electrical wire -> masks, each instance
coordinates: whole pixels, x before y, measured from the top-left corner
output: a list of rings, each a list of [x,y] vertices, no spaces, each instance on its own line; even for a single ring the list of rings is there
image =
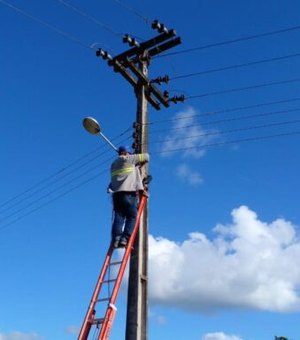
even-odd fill
[[[289,84],[293,83],[298,82],[300,81],[300,78],[296,78],[294,79],[285,80],[279,81],[275,81],[267,83],[258,84],[250,86],[228,89],[229,90],[224,90],[209,92],[197,95],[192,95],[185,98],[186,100],[198,98],[202,98],[204,97],[218,95],[243,91],[248,90],[256,89],[266,87],[278,85]]]
[[[75,12],[81,16],[87,19],[91,22],[92,22],[111,33],[118,36],[122,35],[122,33],[115,31],[113,28],[106,24],[100,21],[94,17],[88,14],[82,10],[75,6],[63,0],[54,0],[57,2],[61,3],[61,4]]]
[[[113,159],[115,157],[111,157],[89,169],[65,183],[54,189],[48,192],[40,197],[29,203],[25,206],[22,207],[6,216],[0,219],[0,223],[6,220],[24,210],[25,210],[40,201],[48,197],[60,189],[62,189],[68,185],[79,179],[92,171],[96,169],[101,165],[105,164],[109,161]]]
[[[34,201],[5,217],[0,219],[0,223],[5,220],[25,209],[33,205],[37,202],[47,197],[70,184],[99,167],[99,163],[95,166],[91,167],[83,173],[74,178],[55,189],[45,194]],[[180,138],[183,139],[194,138],[202,136],[206,136],[216,134],[221,134],[233,132],[242,131],[258,128],[269,127],[279,125],[290,124],[298,122],[298,120],[289,121],[269,124],[260,125],[252,127],[247,127],[218,132],[214,132],[186,137],[187,138]],[[295,111],[299,111],[300,109],[293,109],[289,110],[279,111],[253,115],[242,117],[232,118],[224,120],[219,121],[207,122],[200,126],[206,125],[210,125],[226,121],[240,120],[257,117],[260,117],[268,115],[272,115],[280,113],[285,113]],[[30,198],[38,193],[43,190],[48,188],[51,185],[55,184],[55,182],[47,185],[33,192],[32,192],[30,196],[24,199],[20,200],[10,207],[10,209],[21,203],[26,199]],[[172,129],[166,129],[168,131],[176,130],[198,126],[194,124],[193,125]],[[111,159],[109,159],[100,164],[101,165],[105,163]],[[102,155],[107,152],[105,151],[99,155]],[[163,141],[168,141],[171,139],[167,139]],[[162,141],[157,141],[153,143],[161,142]],[[158,131],[164,131],[163,129]],[[76,167],[75,171],[78,169]]]
[[[49,186],[54,185],[58,182],[71,175],[78,170],[88,165],[90,165],[90,161],[88,161],[73,169],[69,172],[65,172],[63,175],[51,182],[35,190],[33,190],[26,196],[16,201],[11,205],[5,209],[2,209],[1,214],[12,209],[13,208],[34,196],[35,195],[46,190]],[[97,156],[97,158],[103,155],[109,151],[111,150],[107,150]],[[90,169],[92,170],[87,170],[87,172],[94,170],[94,168]],[[65,186],[65,185],[66,184],[62,185]],[[94,158],[93,161],[95,160]],[[1,223],[1,218],[0,221]]]
[[[264,140],[274,138],[278,138],[288,136],[300,135],[300,131],[294,131],[292,132],[282,133],[256,137],[252,137],[216,143],[206,144],[199,146],[188,147],[182,148],[178,148],[160,151],[155,152],[151,152],[151,155],[160,154],[170,153],[190,150],[195,149],[200,149],[214,147],[222,146],[230,144],[234,144],[242,142],[247,142],[260,140]],[[108,170],[104,170],[89,178],[68,190],[64,192],[50,200],[22,215],[17,217],[12,221],[8,222],[0,227],[0,231],[4,230],[13,224],[37,211],[73,191],[93,180]]]
[[[1,231],[7,228],[11,225],[28,216],[48,205],[54,202],[70,193],[95,179],[107,171],[109,170],[107,169],[93,176],[73,187],[50,200],[35,208],[24,214],[5,224],[1,226],[0,227],[0,231]]]
[[[150,145],[151,144],[156,144],[166,142],[178,141],[196,138],[217,135],[215,136],[236,132],[247,131],[252,130],[259,129],[282,126],[292,124],[296,124],[300,122],[300,119],[295,119],[297,120],[292,120],[280,122],[251,126],[232,129],[219,131],[215,131],[204,133],[197,134],[189,136],[177,138],[166,138],[159,140],[151,141]],[[147,143],[145,143],[141,145],[145,145]]]
[[[112,0],[115,2],[119,5],[127,10],[128,12],[133,13],[133,14],[141,19],[148,25],[151,23],[151,20],[142,14],[132,7],[129,6],[118,0]]]
[[[151,130],[151,132],[163,132],[168,131],[168,132],[172,131],[176,131],[188,128],[190,128],[198,126],[216,125],[217,124],[229,122],[238,121],[249,119],[266,117],[267,116],[271,116],[275,115],[288,113],[293,112],[300,111],[300,108],[295,108],[291,109],[276,111],[247,115],[238,117],[234,117],[218,120],[206,122],[202,122],[198,124],[185,125],[185,126],[155,130]]]
[[[158,58],[177,55],[187,53],[193,52],[206,49],[237,43],[244,41],[248,41],[250,40],[257,39],[269,36],[285,33],[298,30],[300,29],[300,25],[295,25],[297,26],[294,26],[278,30],[247,36],[223,41],[209,44],[183,50],[167,53],[157,56],[155,57]]]
[[[19,194],[4,202],[0,206],[0,213],[1,213],[10,209],[30,198],[35,194],[41,192],[49,186],[49,183],[42,187],[39,186],[58,176],[61,176],[50,183],[52,185],[64,178],[71,175],[76,171],[89,164],[96,159],[108,152],[111,149],[108,149],[97,155],[92,157],[92,161],[90,158],[82,164],[78,166],[74,169],[69,169],[82,161],[86,158],[98,152],[108,146],[104,145],[82,156],[69,164],[58,171],[35,184]],[[132,128],[128,128],[119,135],[113,138],[112,140],[115,141],[117,140],[130,130]],[[117,143],[122,143],[128,140],[130,137],[126,137]],[[15,202],[7,208],[2,209],[13,202]]]
[[[62,36],[67,39],[81,46],[82,47],[89,49],[95,49],[90,45],[89,45],[77,38],[72,35],[41,19],[25,11],[14,5],[13,5],[7,1],[4,0],[0,0],[0,3],[12,9],[18,13],[42,25]]]
[[[17,210],[16,210],[0,219],[0,230],[5,228],[36,211],[53,202],[71,192],[101,175],[104,171],[101,172],[70,189],[58,195],[52,199],[22,215],[18,217],[12,221],[5,224],[1,227],[2,222],[14,216],[19,214],[43,200],[47,198],[51,195],[56,193],[58,190],[63,189],[67,186],[71,184],[92,171],[96,169],[100,166],[106,163],[114,158],[114,156],[107,159],[99,164],[88,169],[84,172],[73,178],[69,181],[50,191],[40,197],[36,198],[25,206],[23,206]],[[10,208],[14,207],[22,202],[27,199],[35,195],[49,186],[49,184],[41,189],[37,190],[28,197],[24,198],[16,203],[12,206]],[[119,135],[119,136],[124,135],[124,132],[130,130],[128,129]],[[22,196],[20,194],[15,197]]]
[[[178,152],[190,150],[195,149],[200,149],[204,148],[215,147],[231,144],[253,141],[263,140],[282,137],[289,136],[300,135],[300,131],[293,131],[295,132],[291,132],[276,134],[271,135],[256,137],[252,137],[241,139],[234,140],[223,142],[214,143],[201,145],[202,146],[196,146],[180,148],[170,149],[162,151],[152,152],[151,151],[151,155],[156,154],[160,154]]]
[[[196,113],[192,115],[189,115],[181,117],[177,117],[173,118],[156,120],[143,124],[144,125],[153,125],[159,123],[171,122],[180,120],[191,119],[195,118],[200,117],[210,116],[225,113],[246,110],[254,108],[258,108],[277,104],[289,103],[293,102],[298,101],[300,100],[300,97],[297,97],[288,99],[281,100],[268,102],[256,104],[245,106],[240,106],[232,108],[225,109],[207,112],[200,113]]]
[[[295,53],[297,54],[292,54],[279,57],[269,58],[241,64],[238,64],[212,69],[181,75],[170,77],[170,81],[175,80],[183,79],[192,77],[205,75],[207,74],[220,72],[235,69],[252,66],[261,64],[266,63],[274,62],[294,58],[300,57],[300,53]]]

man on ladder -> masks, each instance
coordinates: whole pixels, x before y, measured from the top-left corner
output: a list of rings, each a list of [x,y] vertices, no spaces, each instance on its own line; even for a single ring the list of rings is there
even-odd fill
[[[113,200],[114,218],[112,226],[112,246],[115,248],[126,246],[134,227],[137,214],[138,192],[143,191],[144,189],[143,181],[138,167],[149,161],[149,153],[137,154],[131,154],[128,146],[120,146],[118,150],[118,158],[114,160],[111,166],[111,181],[109,186],[109,190],[113,195]]]

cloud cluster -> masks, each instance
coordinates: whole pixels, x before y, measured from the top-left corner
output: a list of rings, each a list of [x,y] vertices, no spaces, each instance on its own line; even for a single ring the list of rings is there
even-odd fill
[[[216,235],[214,239],[210,240],[201,232],[190,233],[188,239],[181,243],[176,243],[165,238],[149,236],[149,269],[150,284],[149,289],[150,299],[155,303],[170,305],[185,309],[205,312],[217,310],[224,308],[247,308],[282,312],[300,310],[300,298],[299,294],[300,280],[300,267],[298,263],[300,256],[300,243],[296,235],[296,227],[284,219],[278,219],[268,224],[259,220],[255,212],[244,205],[232,211],[232,223],[228,225],[219,224],[213,229]]]
[[[208,333],[202,337],[202,340],[241,340],[243,339],[238,336],[234,335],[226,335],[225,333],[221,332],[217,332],[213,333]]]
[[[199,124],[199,113],[194,108],[190,107],[187,110],[179,112],[175,117],[173,125],[170,129],[170,133],[164,136],[164,140],[160,146],[163,157],[173,156],[177,149],[180,153],[178,158],[182,163],[178,165],[175,174],[182,181],[187,184],[194,186],[201,184],[203,180],[199,172],[192,169],[187,163],[188,160],[193,160],[198,159],[204,156],[206,152],[205,145],[209,144],[209,142],[218,138],[216,131],[206,130]]]
[[[32,332],[28,333],[24,333],[17,331],[12,331],[14,332],[6,333],[0,333],[0,340],[40,340],[45,339],[37,334],[38,333]]]
[[[196,186],[202,183],[204,181],[203,180],[200,174],[197,172],[191,169],[188,165],[184,164],[180,164],[177,168],[176,170],[176,174],[178,178],[187,183],[193,186]]]
[[[204,130],[199,123],[198,119],[199,113],[194,108],[190,107],[187,110],[179,112],[174,118],[174,123],[171,129],[171,132],[165,136],[165,139],[161,146],[162,155],[169,156],[173,154],[171,151],[174,150],[182,150],[180,155],[184,158],[191,157],[197,159],[201,157],[205,154],[205,149],[202,147],[207,144],[212,140],[216,138],[216,136],[207,134],[208,130]]]
[[[74,335],[78,335],[80,331],[80,328],[78,326],[70,325],[68,327],[67,325],[66,332],[67,334]]]

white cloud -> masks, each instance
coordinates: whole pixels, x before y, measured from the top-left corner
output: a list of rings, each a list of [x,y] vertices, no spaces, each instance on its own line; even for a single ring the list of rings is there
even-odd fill
[[[66,332],[69,334],[74,335],[78,335],[80,330],[79,327],[72,325],[71,325],[67,327]]]
[[[189,157],[196,158],[201,158],[205,153],[205,149],[201,146],[208,144],[212,140],[216,138],[216,135],[207,135],[208,130],[204,130],[200,125],[196,118],[199,113],[195,109],[191,107],[186,110],[178,113],[175,117],[175,122],[171,128],[170,126],[171,132],[165,136],[165,140],[160,146],[162,152],[162,156],[169,156],[172,154],[171,150],[182,149],[186,149],[180,152],[183,158]]]
[[[27,333],[23,333],[18,331],[12,331],[14,332],[6,333],[0,333],[0,340],[40,340],[45,339],[42,337],[34,332]]]
[[[257,217],[256,213],[245,206],[232,210],[232,223],[228,225],[217,225],[214,229],[216,237],[210,241],[203,233],[198,232],[190,233],[188,239],[181,243],[176,243],[168,239],[149,236],[149,271],[150,283],[149,290],[150,298],[153,302],[198,311],[211,311],[226,308],[248,308],[280,312],[300,310],[300,298],[299,294],[300,280],[300,267],[298,263],[300,256],[300,242],[297,238],[295,226],[283,219],[278,219],[269,224],[261,221]]]
[[[167,324],[168,322],[167,318],[164,315],[158,314],[151,309],[149,309],[148,315],[151,319],[156,325],[163,326]]]
[[[194,186],[201,184],[203,181],[202,177],[201,176],[198,172],[192,170],[189,166],[185,164],[182,164],[178,166],[176,170],[176,174],[182,181]]]
[[[238,336],[234,335],[226,335],[225,333],[221,332],[217,332],[213,333],[209,333],[205,334],[202,338],[202,340],[241,340],[243,339]]]

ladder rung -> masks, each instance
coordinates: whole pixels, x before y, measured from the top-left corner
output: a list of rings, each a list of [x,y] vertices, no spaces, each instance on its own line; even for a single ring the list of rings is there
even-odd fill
[[[101,302],[110,300],[110,297],[106,297],[108,298],[101,298],[97,300],[97,302]]]
[[[104,281],[100,282],[104,284],[114,282],[118,279],[110,279],[108,280],[102,280]]]
[[[110,262],[109,265],[117,265],[122,263],[122,261],[118,261],[114,262]]]
[[[98,318],[93,320],[93,324],[94,324],[98,325],[103,323],[104,322],[104,318]]]

